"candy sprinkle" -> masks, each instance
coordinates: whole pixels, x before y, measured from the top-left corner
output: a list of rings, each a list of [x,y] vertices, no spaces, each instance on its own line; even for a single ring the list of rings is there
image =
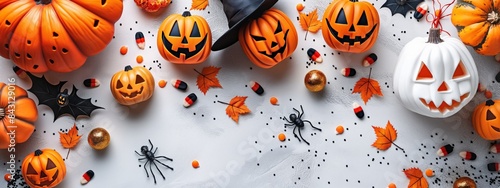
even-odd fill
[[[342,134],[343,134],[344,130],[344,127],[341,125],[337,126],[336,129],[337,135]]]
[[[80,182],[83,185],[87,184],[94,176],[94,172],[91,170],[89,170],[85,173],[84,173]]]
[[[122,55],[126,55],[128,51],[128,47],[127,46],[123,46],[120,48],[120,52]]]
[[[196,169],[200,167],[200,165],[198,161],[197,160],[193,160],[192,163],[192,167]]]
[[[300,3],[296,5],[297,12],[298,10],[299,12],[303,10],[305,7],[302,3]]]
[[[158,83],[158,84],[160,88],[164,88],[166,86],[167,82],[164,80],[160,80]]]
[[[139,64],[142,64],[144,60],[142,55],[138,55],[136,58],[136,62]]]
[[[434,171],[432,169],[428,168],[429,169],[426,169],[425,173],[427,177],[433,177],[434,175]]]
[[[284,133],[280,133],[278,136],[278,139],[283,142],[284,141],[286,140],[286,135]]]
[[[271,97],[270,99],[270,103],[273,105],[280,105],[278,103],[278,99],[275,97]]]

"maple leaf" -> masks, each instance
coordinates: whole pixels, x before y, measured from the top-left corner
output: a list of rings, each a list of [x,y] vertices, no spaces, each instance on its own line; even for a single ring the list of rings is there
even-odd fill
[[[360,93],[361,98],[364,102],[366,104],[371,98],[374,94],[376,95],[383,96],[380,86],[377,80],[371,78],[371,67],[370,69],[369,78],[362,78],[358,81],[357,81],[355,85],[352,93]]]
[[[423,172],[418,168],[411,168],[403,171],[407,177],[410,181],[408,185],[408,188],[429,188],[427,180],[423,177]]]
[[[207,67],[203,68],[201,73],[195,69],[195,71],[199,74],[197,78],[197,85],[201,92],[202,92],[205,96],[210,87],[213,87],[222,88],[218,78],[216,77],[219,72],[221,68],[212,66]]]
[[[239,117],[240,114],[244,114],[249,113],[251,112],[248,107],[244,103],[247,97],[248,96],[234,96],[229,103],[221,102],[223,101],[217,101],[220,103],[228,105],[226,109],[226,114],[237,123],[238,123]]]
[[[403,149],[394,143],[394,142],[397,138],[397,132],[392,125],[389,120],[388,122],[385,129],[380,127],[372,126],[374,130],[377,137],[376,141],[371,145],[381,150],[387,150],[393,144],[398,148],[404,151],[404,149]]]
[[[192,0],[192,5],[190,10],[205,10],[205,9],[208,5],[209,1],[207,0]]]
[[[317,9],[314,10],[308,14],[303,13],[299,13],[299,21],[302,28],[302,29],[306,31],[305,39],[307,39],[307,35],[309,31],[315,33],[321,28],[321,21],[319,20],[318,19]]]
[[[78,143],[82,135],[79,135],[78,137],[78,131],[76,125],[76,123],[67,133],[59,132],[60,136],[60,141],[61,143],[64,148],[68,149],[68,153],[66,157],[66,159],[68,158],[69,154],[71,148],[75,147]]]

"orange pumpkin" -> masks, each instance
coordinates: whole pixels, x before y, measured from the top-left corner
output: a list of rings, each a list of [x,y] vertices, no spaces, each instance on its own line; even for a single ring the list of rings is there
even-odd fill
[[[161,55],[168,61],[179,64],[196,64],[201,63],[207,59],[211,51],[212,39],[210,27],[204,18],[200,16],[191,15],[189,11],[185,11],[182,15],[178,14],[173,14],[166,18],[160,26],[158,33],[157,44],[158,49]]]
[[[458,31],[458,35],[465,44],[473,47],[477,53],[484,55],[490,55],[492,56],[500,53],[500,45],[497,44],[500,39],[500,15],[499,17],[500,10],[500,6],[492,1],[478,0],[458,0],[452,11],[451,18],[453,25],[455,25]]]
[[[41,188],[54,187],[58,185],[64,179],[66,172],[66,167],[64,162],[60,154],[56,151],[52,149],[45,149],[41,150],[39,149],[25,157],[22,164],[22,174],[25,181],[31,188]]]
[[[123,5],[121,0],[1,0],[0,5],[0,46],[0,55],[5,58],[10,59],[18,66],[27,71],[35,73],[42,73],[50,70],[58,72],[70,72],[79,68],[85,63],[87,57],[95,55],[102,51],[112,39],[114,32],[114,23],[121,17]]]
[[[489,100],[484,103],[479,104],[475,109],[472,115],[472,124],[477,133],[483,138],[487,140],[496,140],[500,139],[500,100]]]
[[[147,100],[152,97],[154,92],[155,82],[153,77],[149,70],[141,66],[137,66],[133,68],[130,66],[126,66],[124,70],[114,74],[111,80],[110,86],[111,92],[116,100],[121,104],[126,105],[131,105],[139,103]]]
[[[134,0],[135,4],[148,12],[156,12],[160,9],[164,7],[167,7],[171,2],[171,0]]]
[[[28,140],[32,134],[35,128],[34,123],[38,117],[38,113],[35,102],[29,98],[27,92],[23,89],[14,85],[9,85],[0,82],[0,149],[4,149],[15,146],[15,144],[24,142]],[[11,144],[11,137],[16,142]]]
[[[335,0],[327,8],[323,16],[322,32],[325,42],[332,48],[338,51],[346,52],[361,53],[370,49],[376,41],[377,39],[380,26],[380,22],[378,13],[375,7],[370,2],[358,2],[358,0]]]
[[[298,35],[293,23],[282,11],[273,8],[268,10],[258,18],[250,21],[249,23],[241,27],[239,34],[239,38],[240,44],[244,52],[251,61],[256,65],[262,68],[271,68],[290,56],[296,49],[298,42]]]

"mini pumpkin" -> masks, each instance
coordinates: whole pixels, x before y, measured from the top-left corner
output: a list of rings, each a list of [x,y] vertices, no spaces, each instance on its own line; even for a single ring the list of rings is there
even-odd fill
[[[472,115],[472,124],[477,133],[483,138],[487,140],[496,140],[500,139],[500,100],[489,100],[484,103],[479,104],[475,109]]]
[[[272,8],[263,13],[259,18],[252,20],[247,24],[241,27],[239,34],[239,38],[240,44],[244,52],[251,61],[256,65],[262,68],[271,68],[290,56],[296,49],[298,41],[298,35],[293,23],[291,21],[283,12],[277,9]]]
[[[10,85],[0,82],[0,149],[4,149],[9,148],[11,138],[15,140],[16,143],[22,143],[28,140],[32,134],[35,128],[34,124],[38,117],[38,113],[35,102],[29,98],[27,92],[23,89],[14,85]]]
[[[210,27],[204,18],[200,16],[191,15],[189,11],[185,11],[182,15],[178,14],[174,14],[167,17],[160,26],[158,33],[157,45],[160,53],[167,61],[178,64],[196,64],[201,63],[209,57],[211,51],[212,39]]]
[[[120,71],[114,74],[111,80],[110,86],[111,92],[116,100],[121,104],[126,105],[131,105],[139,103],[147,100],[151,98],[154,92],[155,82],[153,77],[149,70],[141,66],[137,66],[133,68],[130,66],[126,66],[124,71]]]
[[[405,107],[412,111],[429,117],[442,118],[448,117],[456,113],[468,103],[470,102],[475,95],[479,83],[477,69],[473,58],[463,43],[459,40],[455,38],[447,36],[440,38],[440,29],[434,28],[429,31],[429,38],[417,37],[405,45],[400,54],[393,77],[395,94],[397,95]]]
[[[66,166],[61,156],[58,152],[53,149],[42,149],[44,150],[37,149],[36,151],[30,154],[24,158],[22,165],[22,174],[25,181],[31,188],[48,188],[57,186],[58,184],[62,182],[66,174]]]
[[[500,7],[496,2],[481,0],[458,0],[452,11],[451,18],[453,25],[455,25],[458,31],[458,35],[465,44],[473,47],[479,54],[492,56],[500,53],[500,45],[497,44],[500,39]]]
[[[167,6],[170,5],[171,1],[172,0],[134,0],[137,6],[141,7],[143,9],[148,12],[156,12],[162,8]]]
[[[10,59],[18,66],[27,71],[34,73],[42,73],[50,70],[58,72],[70,72],[79,68],[84,64],[88,56],[92,56],[97,54],[103,50],[112,39],[114,32],[114,23],[121,17],[123,6],[122,0],[8,0],[0,3],[0,48],[0,55],[5,58]]]
[[[332,48],[338,51],[346,52],[361,53],[367,51],[373,46],[377,39],[380,26],[380,22],[378,13],[375,7],[370,2],[358,2],[358,0],[335,0],[327,8],[323,16],[322,32],[325,42]]]

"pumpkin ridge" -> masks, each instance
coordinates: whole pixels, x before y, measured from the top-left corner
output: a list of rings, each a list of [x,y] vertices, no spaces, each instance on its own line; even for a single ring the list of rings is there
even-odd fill
[[[472,47],[476,50],[477,48],[478,50],[483,48],[483,45],[486,41],[487,40],[490,33],[489,34],[491,27],[494,25],[490,25],[488,28],[487,32],[486,30],[486,34],[485,36],[479,44],[478,42],[478,45]],[[485,24],[489,24],[488,22],[484,22],[483,25],[484,26]]]

